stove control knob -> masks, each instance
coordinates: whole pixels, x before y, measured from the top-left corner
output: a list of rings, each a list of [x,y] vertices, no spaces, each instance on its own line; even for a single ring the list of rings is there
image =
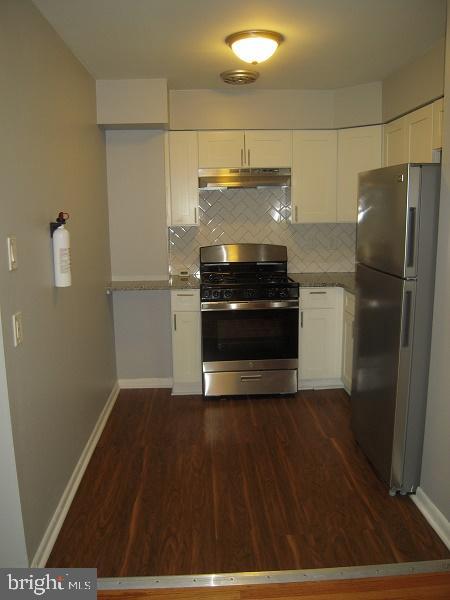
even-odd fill
[[[223,295],[225,299],[231,299],[232,297],[232,290],[228,289],[225,289]]]
[[[273,298],[275,295],[275,289],[273,288],[268,288],[267,293],[267,294],[269,298]]]
[[[246,292],[246,296],[249,298],[254,298],[256,295],[256,290],[254,289],[248,289]]]
[[[215,300],[216,299],[220,298],[220,290],[213,290],[212,292],[212,296]]]
[[[205,289],[203,292],[203,297],[204,299],[208,299],[210,296],[210,291],[209,289]]]
[[[288,295],[288,289],[286,288],[281,288],[279,292],[281,298],[282,297],[287,297]]]

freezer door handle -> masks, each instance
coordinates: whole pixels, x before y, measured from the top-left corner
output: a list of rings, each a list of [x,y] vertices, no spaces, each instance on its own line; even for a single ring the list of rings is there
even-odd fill
[[[414,267],[415,255],[415,244],[416,238],[415,234],[416,226],[416,208],[411,206],[408,210],[407,237],[407,267]]]
[[[402,348],[408,348],[410,343],[411,314],[412,308],[412,291],[406,291],[404,295],[402,315]]]

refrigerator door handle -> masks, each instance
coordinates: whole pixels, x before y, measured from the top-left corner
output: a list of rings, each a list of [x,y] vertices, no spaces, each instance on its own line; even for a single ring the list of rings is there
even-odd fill
[[[412,291],[405,291],[403,303],[401,332],[402,338],[401,344],[403,348],[408,348],[410,343],[411,316],[412,308]]]
[[[414,267],[415,260],[416,226],[416,207],[409,207],[408,211],[407,234],[407,267]]]

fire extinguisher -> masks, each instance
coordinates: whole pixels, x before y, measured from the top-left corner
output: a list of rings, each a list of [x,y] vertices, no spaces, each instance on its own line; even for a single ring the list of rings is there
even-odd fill
[[[71,267],[70,244],[70,235],[65,226],[66,222],[69,218],[69,214],[64,212],[60,212],[55,222],[50,223],[50,229],[53,242],[54,275],[56,287],[67,287],[71,286]]]

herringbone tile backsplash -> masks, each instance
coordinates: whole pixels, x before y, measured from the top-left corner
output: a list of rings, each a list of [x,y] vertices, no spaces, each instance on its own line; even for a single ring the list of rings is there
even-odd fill
[[[288,250],[288,270],[293,273],[308,272],[347,272],[355,270],[355,250],[356,228],[355,224],[312,224],[292,225],[289,221],[291,212],[290,195],[289,191],[276,187],[259,190],[253,189],[201,191],[200,196],[199,210],[200,223],[199,227],[170,227],[169,232],[169,257],[172,273],[178,273],[183,269],[194,275],[199,270],[199,247],[208,245],[243,242],[252,243],[265,243],[286,245]]]

